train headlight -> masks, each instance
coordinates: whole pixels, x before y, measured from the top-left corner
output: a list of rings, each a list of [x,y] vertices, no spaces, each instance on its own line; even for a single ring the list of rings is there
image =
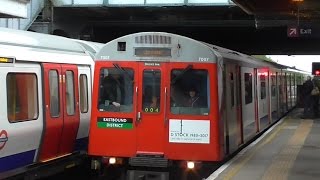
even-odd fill
[[[187,164],[187,168],[190,169],[194,169],[195,165],[195,163],[191,161],[188,161]]]
[[[115,164],[116,162],[116,158],[115,157],[111,157],[110,159],[109,157],[109,164]]]

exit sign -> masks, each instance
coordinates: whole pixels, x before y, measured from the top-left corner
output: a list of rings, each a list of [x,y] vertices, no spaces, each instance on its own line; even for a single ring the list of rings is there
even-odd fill
[[[309,37],[313,35],[314,33],[312,28],[310,27],[295,26],[291,26],[287,28],[287,36],[290,37]]]

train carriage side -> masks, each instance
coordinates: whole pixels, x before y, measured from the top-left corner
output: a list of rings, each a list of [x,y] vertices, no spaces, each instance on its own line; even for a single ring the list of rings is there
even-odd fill
[[[211,47],[221,54],[223,60],[220,67],[223,74],[223,82],[221,87],[223,93],[219,97],[223,102],[223,106],[221,110],[221,120],[225,131],[221,131],[220,135],[223,140],[224,144],[220,144],[225,148],[225,154],[221,156],[224,158],[228,155],[235,151],[246,142],[253,138],[258,133],[269,125],[269,95],[268,91],[269,87],[268,77],[270,65],[257,60],[249,56],[227,49],[211,45]],[[263,122],[265,122],[265,126],[262,126]]]
[[[168,166],[170,160],[183,160],[186,166],[186,161],[220,161],[223,151],[219,137],[220,126],[218,107],[220,106],[218,98],[217,56],[213,53],[212,49],[200,42],[184,37],[168,33],[149,32],[133,34],[119,38],[106,44],[96,56],[92,105],[93,109],[91,118],[89,142],[89,154],[96,157],[93,163],[109,162],[118,163],[113,158],[119,159],[123,158],[129,160],[129,164],[133,166],[158,167]],[[121,93],[121,95],[108,96],[111,90],[115,94]],[[152,163],[147,159],[153,159]]]
[[[0,28],[0,81],[3,92],[0,99],[3,105],[0,115],[0,179],[26,172],[31,170],[35,173],[39,172],[37,168],[47,165],[60,159],[71,160],[74,155],[87,149],[86,144],[88,136],[88,125],[90,112],[91,70],[93,60],[87,52],[84,47],[70,39],[56,36],[35,33],[31,32]],[[40,177],[44,174],[37,174]]]
[[[277,121],[289,110],[295,106],[297,83],[290,78],[290,85],[289,89],[286,85],[288,81],[281,73],[284,72],[290,71],[290,77],[292,77],[293,71],[286,66],[270,62],[265,62],[246,55],[223,48],[217,46],[209,45],[211,47],[221,55],[221,61],[218,72],[222,72],[223,85],[221,86],[223,93],[219,95],[223,102],[223,106],[221,112],[221,120],[223,124],[223,131],[220,131],[221,141],[225,151],[224,158],[238,149],[245,143],[249,141]],[[287,90],[290,89],[289,94],[292,90],[292,105],[287,108],[287,97],[286,99]],[[297,77],[301,76],[301,71],[296,70],[293,77]],[[284,111],[280,112],[281,102],[283,103],[286,108]],[[282,96],[286,98],[284,101],[280,101]],[[284,92],[280,93],[282,89]]]

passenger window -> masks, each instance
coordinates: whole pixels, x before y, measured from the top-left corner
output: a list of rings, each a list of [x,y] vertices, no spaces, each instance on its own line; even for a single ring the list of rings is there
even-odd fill
[[[99,111],[120,112],[132,112],[133,108],[133,84],[134,70],[127,68],[123,68],[117,65],[117,68],[102,68],[100,71],[100,90],[99,94],[98,107]]]
[[[231,73],[229,74],[230,82],[229,80],[230,84],[230,93],[231,103],[231,107],[235,106],[234,105],[234,80],[233,73]]]
[[[7,96],[7,113],[8,119],[10,123],[32,120],[37,119],[38,115],[38,94],[37,87],[38,87],[36,74],[20,73],[8,73],[6,78]]]
[[[66,92],[65,96],[66,104],[66,109],[67,115],[74,115],[75,113],[75,102],[74,85],[74,75],[73,71],[68,71],[70,70],[66,71]]]
[[[209,102],[210,96],[209,91],[210,87],[209,82],[209,75],[207,70],[189,69],[175,69],[171,71],[171,86],[170,95],[171,113],[176,114],[185,114],[204,115],[208,115],[209,111]]]
[[[161,74],[160,70],[155,70],[152,69],[148,70],[144,70],[143,75],[143,99],[142,101],[143,107],[142,107],[144,112],[152,113],[156,113],[160,112],[160,99],[161,79]]]
[[[59,79],[58,72],[55,70],[50,70],[49,73],[49,82],[50,100],[50,116],[53,117],[59,117],[60,113],[60,106],[59,89]]]
[[[252,102],[252,74],[250,73],[244,73],[245,87],[245,104],[253,103]]]
[[[261,95],[260,93],[261,96],[260,97],[261,99],[265,99],[266,97],[266,76],[264,75],[260,75],[260,89]]]
[[[271,93],[272,97],[275,97],[276,95],[276,76],[275,75],[271,75]]]
[[[80,76],[79,83],[80,88],[79,86],[80,102],[80,109],[81,113],[87,113],[88,111],[88,84],[87,75],[85,74],[81,74]]]

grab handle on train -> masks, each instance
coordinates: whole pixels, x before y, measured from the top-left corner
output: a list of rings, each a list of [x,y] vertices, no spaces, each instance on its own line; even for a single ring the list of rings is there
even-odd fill
[[[167,102],[167,87],[165,87],[164,92],[165,92],[164,101],[164,126],[166,126],[168,121],[166,115],[166,108],[167,104],[166,106]]]
[[[141,111],[137,112],[137,123],[138,125],[141,121],[141,112],[139,112]]]
[[[136,120],[137,121],[135,121],[137,125],[140,123],[141,119],[141,112],[138,112],[137,111],[137,106],[133,106],[136,108],[134,108],[134,112],[137,112],[137,113]],[[136,86],[135,90],[136,102],[138,101],[138,87]]]

